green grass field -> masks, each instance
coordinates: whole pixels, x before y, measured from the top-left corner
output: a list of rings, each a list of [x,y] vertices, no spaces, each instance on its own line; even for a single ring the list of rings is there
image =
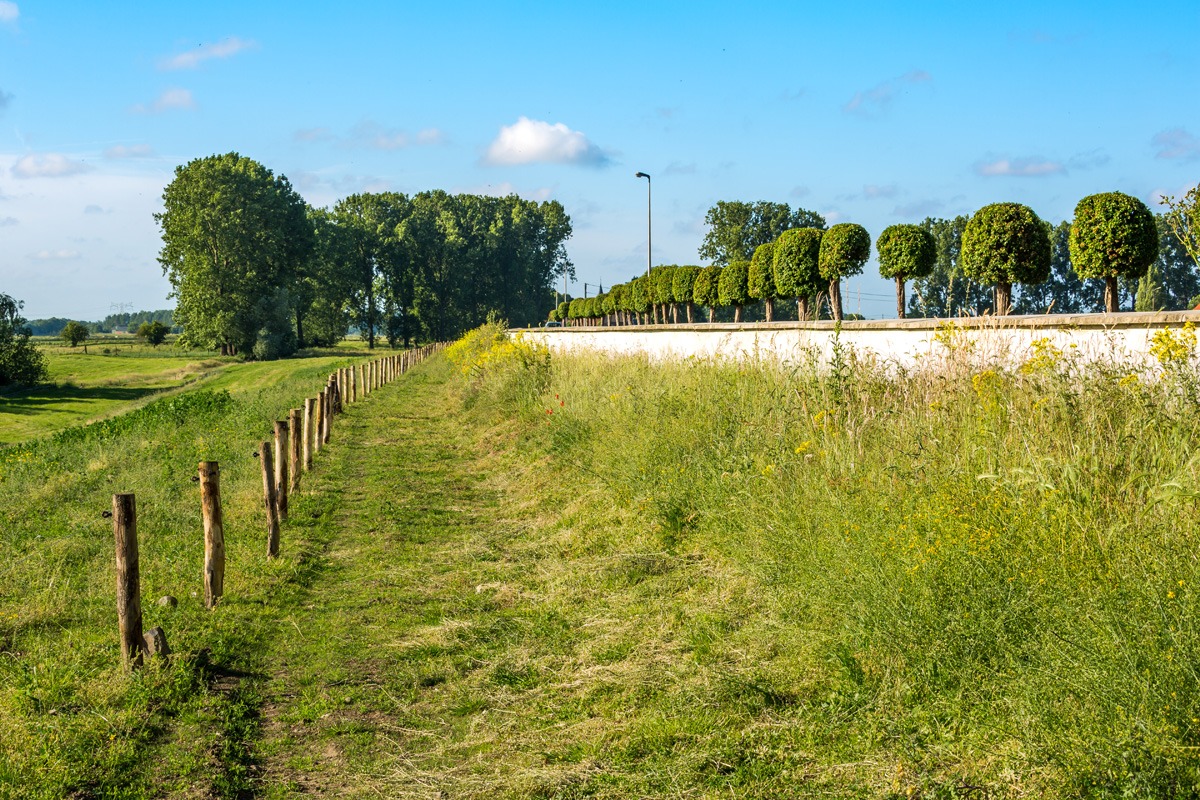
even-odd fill
[[[267,562],[256,447],[275,418],[318,387],[337,357],[229,366],[209,382],[98,426],[0,452],[0,492],[8,552],[0,579],[0,797],[776,798],[781,797],[1193,797],[1200,795],[1196,523],[1197,382],[1185,340],[1166,350],[1167,372],[1083,363],[1042,345],[1015,371],[974,363],[968,345],[951,343],[937,370],[891,375],[845,351],[827,368],[722,363],[652,364],[641,358],[554,357],[488,332],[451,352],[459,366],[438,357],[348,409],[292,506],[280,560]],[[111,522],[100,517],[115,491],[137,492],[146,625],[163,624],[176,655],[130,675],[121,670],[115,632]],[[201,549],[195,463],[220,460],[229,552],[225,601],[211,613],[198,600]],[[168,592],[181,600],[173,610],[153,603]]]

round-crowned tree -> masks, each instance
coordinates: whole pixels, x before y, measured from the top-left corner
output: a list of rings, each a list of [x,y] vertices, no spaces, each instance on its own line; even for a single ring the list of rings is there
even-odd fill
[[[80,322],[71,320],[65,325],[60,334],[61,338],[65,341],[73,348],[85,341],[90,337],[90,330]]]
[[[711,323],[715,321],[715,311],[719,303],[719,283],[723,267],[716,265],[711,265],[700,270],[693,285],[693,300],[698,305],[708,307],[708,321]]]
[[[776,294],[773,271],[774,249],[774,242],[769,242],[760,245],[755,249],[748,272],[748,293],[751,298],[763,301],[766,322],[773,321],[773,301]]]
[[[1136,280],[1144,276],[1158,255],[1159,236],[1153,214],[1141,200],[1119,192],[1092,194],[1077,204],[1069,236],[1069,248],[1072,267],[1081,278],[1103,279],[1105,283],[1104,299],[1106,313],[1118,312],[1118,278]]]
[[[829,282],[829,296],[833,318],[840,321],[842,317],[840,282],[842,278],[861,273],[864,266],[870,255],[871,242],[869,234],[863,226],[853,223],[838,223],[823,233],[819,250],[819,270],[822,278]]]
[[[896,284],[897,298],[897,317],[905,318],[905,283],[907,279],[924,277],[932,272],[937,256],[936,242],[931,233],[917,224],[897,224],[885,228],[876,241],[880,275],[885,278],[893,278]]]
[[[735,310],[734,317],[734,322],[742,322],[742,308],[750,299],[748,291],[748,276],[750,265],[749,261],[739,260],[732,262],[723,269],[718,284],[718,300],[722,306],[733,306]]]
[[[996,203],[981,208],[969,220],[963,232],[960,258],[964,275],[973,280],[994,285],[995,313],[1003,316],[1010,312],[1012,283],[1033,284],[1041,283],[1049,277],[1052,253],[1051,244],[1047,227],[1029,207],[1016,203]]]
[[[819,271],[819,255],[823,231],[816,228],[797,228],[784,231],[775,242],[773,258],[773,275],[777,296],[781,298],[796,298],[799,320],[808,320],[810,299],[820,291],[822,283]]]
[[[600,310],[604,318],[604,325],[612,324],[612,317],[616,308],[616,296],[611,286],[609,291],[601,295]]]
[[[569,322],[569,301],[563,301],[558,306],[556,310],[557,314],[557,319],[565,325]]]
[[[693,289],[696,278],[700,271],[700,267],[689,265],[685,265],[675,268],[672,284],[672,295],[675,303],[681,303],[685,304],[686,319],[689,324],[693,322],[693,314],[694,304]]]
[[[614,315],[616,319],[616,325],[622,325],[627,324],[627,314],[629,310],[628,303],[628,284],[620,284],[613,286],[610,291],[614,299]]]
[[[582,298],[575,298],[570,301],[568,305],[568,312],[567,316],[573,325],[577,322],[580,317]]]
[[[672,265],[661,265],[651,270],[652,300],[658,310],[659,319],[665,324],[667,320],[667,314],[668,306],[672,306],[672,311],[675,312],[672,288],[673,277],[676,267]]]
[[[630,282],[631,291],[630,302],[632,311],[639,317],[639,323],[644,324],[648,324],[645,318],[646,311],[650,308],[649,279],[646,275],[642,275]]]

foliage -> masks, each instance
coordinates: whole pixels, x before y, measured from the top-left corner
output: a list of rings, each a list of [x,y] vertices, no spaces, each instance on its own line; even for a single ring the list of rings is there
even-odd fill
[[[778,297],[796,298],[814,295],[823,288],[819,270],[819,256],[823,231],[817,228],[807,227],[791,229],[781,234],[775,243],[773,257],[773,276]]]
[[[1196,349],[1197,337],[1194,323],[1187,322],[1177,332],[1169,328],[1163,328],[1155,332],[1151,340],[1150,353],[1162,366],[1169,368],[1185,367],[1193,363]]]
[[[1091,195],[1080,200],[1076,207],[1070,234],[1071,263],[1081,278],[1098,278],[1107,281],[1110,301],[1106,310],[1115,312],[1117,305],[1117,279],[1135,280],[1142,277],[1158,255],[1158,231],[1152,212],[1139,200],[1118,191]]]
[[[69,321],[63,328],[59,336],[72,347],[75,347],[87,340],[91,333],[88,327],[77,321]]]
[[[15,384],[33,385],[45,380],[46,374],[45,357],[30,340],[31,334],[20,312],[24,302],[15,300],[7,294],[0,293],[0,386]]]
[[[722,269],[718,282],[718,303],[723,306],[732,306],[739,307],[747,303],[751,299],[748,290],[748,276],[750,265],[749,261],[739,260],[731,262]]]
[[[864,227],[855,223],[839,223],[830,228],[822,234],[818,255],[818,263],[820,276],[828,281],[835,281],[860,273],[870,256],[871,248],[871,237]]]
[[[1193,187],[1179,199],[1167,195],[1162,198],[1162,202],[1169,210],[1163,215],[1166,225],[1174,235],[1182,248],[1187,252],[1193,263],[1200,263],[1200,184]]]
[[[545,347],[525,341],[521,336],[510,335],[504,322],[490,322],[471,331],[445,349],[445,356],[467,380],[468,395],[473,403],[485,396],[493,402],[527,406],[535,402],[548,386],[550,373],[550,353]]]
[[[698,305],[713,308],[720,304],[719,295],[719,285],[723,270],[721,266],[711,265],[700,270],[695,279],[693,286],[693,300]]]
[[[158,259],[178,301],[175,318],[184,328],[186,342],[229,353],[251,353],[262,330],[279,335],[277,301],[291,302],[285,293],[312,248],[312,230],[306,215],[306,205],[287,180],[250,159],[230,153],[198,159],[176,168],[175,177],[163,192],[164,211],[154,215],[162,230],[163,245]]]
[[[963,231],[961,256],[963,274],[978,282],[995,284],[997,288],[996,314],[1008,313],[1008,291],[1013,283],[1038,284],[1049,276],[1051,257],[1051,246],[1047,228],[1029,207],[1015,203],[997,203],[983,207],[973,215]]]
[[[1144,275],[1138,281],[1134,311],[1153,312],[1165,310],[1167,298],[1165,289],[1156,263],[1152,262]]]
[[[169,331],[169,327],[163,323],[156,320],[151,322],[144,322],[138,327],[136,335],[152,346],[156,347],[164,342]]]
[[[673,291],[673,279],[677,267],[673,265],[661,265],[651,269],[652,299],[655,304],[668,304],[674,302]]]
[[[774,280],[774,241],[759,245],[755,250],[751,259],[748,277],[748,293],[751,298],[763,300],[771,300],[777,295]]]
[[[938,259],[937,243],[933,236],[927,229],[915,224],[897,224],[885,228],[876,241],[880,275],[885,278],[897,278],[903,280],[925,277],[931,273]]]
[[[629,309],[639,314],[644,314],[650,307],[651,302],[650,297],[649,277],[645,275],[641,275],[630,282],[630,290]]]
[[[701,270],[698,266],[690,265],[682,265],[675,268],[672,283],[672,298],[675,303],[694,303],[694,285]]]
[[[752,203],[736,201],[720,201],[706,212],[705,223],[708,228],[699,251],[700,258],[722,266],[736,260],[751,260],[758,246],[774,241],[786,230],[805,227],[825,228],[825,219],[819,214],[800,208],[793,211],[787,204],[762,201]]]

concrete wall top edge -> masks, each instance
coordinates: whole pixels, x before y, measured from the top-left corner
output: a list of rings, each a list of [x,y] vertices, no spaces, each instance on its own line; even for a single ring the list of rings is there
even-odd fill
[[[1060,329],[1064,328],[1093,329],[1118,329],[1181,326],[1187,322],[1200,323],[1200,311],[1173,311],[1169,312],[1121,312],[1114,314],[1069,314],[990,316],[978,317],[901,319],[844,321],[840,323],[843,331],[934,330],[951,322],[963,329]],[[637,331],[696,331],[835,330],[839,324],[830,320],[803,322],[708,323],[598,327],[561,327],[516,329],[556,335],[619,333]]]

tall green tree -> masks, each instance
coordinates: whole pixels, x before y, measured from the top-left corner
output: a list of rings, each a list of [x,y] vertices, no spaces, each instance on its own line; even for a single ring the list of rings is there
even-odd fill
[[[87,326],[77,321],[72,320],[67,323],[60,334],[61,338],[65,341],[73,348],[84,342],[89,338],[91,333]]]
[[[775,241],[785,230],[807,227],[824,229],[826,220],[817,213],[800,208],[793,210],[786,203],[726,201],[719,201],[706,212],[705,223],[708,228],[699,251],[700,258],[721,266],[736,260],[751,260],[758,246]]]
[[[164,342],[170,329],[162,322],[156,320],[142,323],[137,330],[136,335],[155,348]]]
[[[174,320],[183,326],[186,342],[203,347],[219,348],[223,354],[253,352],[257,343],[270,343],[272,355],[282,355],[293,346],[290,288],[314,244],[305,204],[284,176],[277,176],[257,162],[233,152],[194,160],[176,169],[174,178],[163,192],[163,211],[154,216],[162,231],[163,245],[158,259],[178,301]]]
[[[897,224],[885,228],[876,241],[880,276],[894,279],[897,293],[897,318],[905,318],[905,283],[908,279],[925,277],[931,273],[937,261],[937,243],[929,231],[915,224]]]
[[[734,306],[734,322],[742,322],[742,308],[750,299],[748,288],[748,277],[750,265],[749,261],[740,260],[732,262],[723,268],[718,283],[718,301],[723,306]]]
[[[1118,279],[1136,280],[1142,277],[1158,255],[1158,232],[1152,212],[1139,200],[1118,191],[1091,195],[1080,200],[1076,207],[1070,235],[1071,262],[1080,277],[1104,279],[1105,284],[1104,303],[1107,314],[1119,309]]]
[[[1164,196],[1161,201],[1168,209],[1164,215],[1164,220],[1180,244],[1189,255],[1194,263],[1200,263],[1200,183],[1192,188],[1181,197]]]
[[[1189,309],[1196,304],[1189,302],[1200,293],[1200,272],[1195,261],[1169,224],[1164,214],[1156,214],[1155,218],[1159,239],[1157,270],[1161,277],[1165,307],[1169,310],[1180,310]]]
[[[378,335],[387,329],[383,313],[388,278],[403,283],[406,267],[395,229],[409,214],[409,199],[403,194],[386,192],[354,194],[338,201],[332,209],[332,219],[341,231],[340,248],[345,259],[343,268],[350,291],[348,301],[351,322],[366,340],[370,349],[374,349]]]
[[[672,289],[673,279],[676,265],[660,265],[651,269],[651,291],[653,304],[657,307],[661,321],[665,324],[667,320],[667,310],[669,305],[675,311]],[[677,313],[674,320],[677,321]]]
[[[983,207],[972,216],[963,233],[961,258],[963,274],[974,280],[994,285],[994,314],[1007,316],[1011,307],[1012,285],[1016,283],[1029,284],[1041,283],[1049,276],[1051,256],[1050,239],[1045,225],[1029,207],[1015,203],[997,203]]]
[[[47,374],[45,358],[30,339],[31,331],[21,313],[24,303],[0,292],[0,386],[16,384],[23,385],[32,385],[45,381]]]
[[[780,235],[774,247],[773,274],[777,295],[782,298],[795,298],[797,305],[798,320],[809,320],[810,302],[821,291],[822,281],[819,270],[819,257],[823,230],[816,228],[807,227],[787,230]]]
[[[687,324],[693,323],[694,298],[693,291],[696,278],[700,271],[699,266],[689,265],[682,265],[677,267],[674,273],[672,283],[672,295],[674,303],[684,303]]]
[[[718,265],[711,265],[700,270],[695,279],[693,286],[693,299],[696,304],[708,308],[708,322],[714,322],[716,308],[719,304],[719,283],[722,272],[722,267]]]
[[[764,305],[765,320],[770,323],[773,319],[773,305],[776,294],[774,279],[774,241],[759,245],[755,250],[751,260],[748,275],[748,293],[751,298],[761,300]]]
[[[863,226],[853,223],[840,223],[833,226],[822,235],[819,251],[819,270],[822,278],[829,282],[829,293],[831,309],[834,320],[840,321],[842,317],[841,288],[841,279],[861,273],[870,256],[871,242],[870,235]]]

